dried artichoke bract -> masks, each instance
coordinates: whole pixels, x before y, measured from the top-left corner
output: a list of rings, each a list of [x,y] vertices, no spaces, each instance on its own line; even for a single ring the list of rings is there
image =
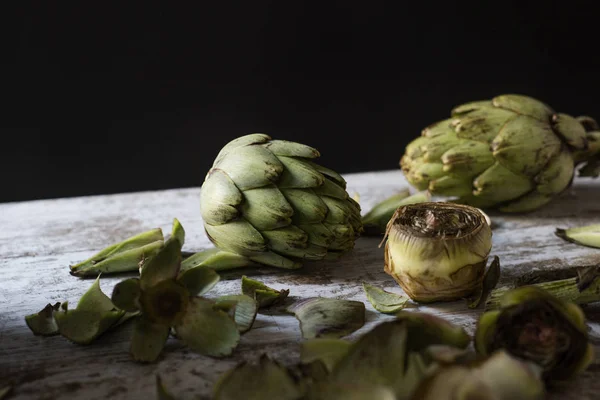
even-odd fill
[[[407,205],[399,208],[389,222],[386,234],[387,239],[385,247],[385,272],[391,275],[412,299],[419,302],[449,301],[463,298],[471,294],[481,286],[486,264],[492,245],[492,231],[484,215],[476,208],[458,204],[436,202]]]
[[[535,400],[544,398],[545,392],[544,384],[540,378],[541,370],[537,365],[513,357],[503,351],[497,351],[487,359],[464,363],[455,363],[443,366],[422,381],[412,397],[413,400],[465,400],[469,399],[492,400]]]
[[[511,94],[504,94],[489,100],[471,102],[457,106],[452,110],[450,118],[434,123],[423,130],[421,136],[410,143],[400,161],[400,165],[408,181],[419,190],[428,190],[432,195],[454,197],[457,202],[481,208],[496,208],[505,212],[523,212],[537,209],[550,201],[570,185],[576,168],[582,164],[580,176],[598,176],[600,154],[600,129],[593,119],[585,116],[574,118],[566,114],[556,112],[543,102],[527,96]]]
[[[204,227],[209,238],[219,249],[239,255],[251,261],[265,265],[283,268],[299,268],[304,260],[319,260],[338,256],[352,249],[362,230],[360,207],[346,192],[346,181],[337,173],[313,162],[321,154],[313,148],[299,143],[272,139],[266,134],[249,134],[233,140],[222,148],[207,175],[201,189],[200,203]]]
[[[223,310],[214,301],[195,296],[207,291],[218,282],[218,275],[212,269],[201,267],[180,273],[183,228],[179,226],[158,253],[142,267],[139,279],[133,278],[122,281],[114,287],[112,296],[113,302],[123,309],[139,310],[141,315],[135,322],[130,351],[133,358],[141,362],[153,362],[159,357],[172,329],[180,340],[193,350],[205,355],[217,357],[230,355],[240,340],[240,333],[233,317]]]
[[[498,310],[490,311],[483,314],[478,322],[475,338],[475,348],[480,354],[489,355],[502,348],[513,356],[534,362],[542,367],[544,379],[566,379],[586,369],[594,357],[593,347],[588,341],[588,335],[583,312],[576,304],[558,299],[539,287],[533,286],[524,286],[506,292],[501,298]]]

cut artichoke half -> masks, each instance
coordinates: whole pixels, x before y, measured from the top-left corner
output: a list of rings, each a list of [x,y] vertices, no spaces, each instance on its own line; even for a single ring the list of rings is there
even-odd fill
[[[484,215],[475,207],[451,203],[437,202],[428,202],[400,207],[389,222],[385,238],[385,272],[391,275],[411,299],[420,302],[449,301],[457,300],[470,295],[481,286],[486,264],[492,245],[492,231]]]

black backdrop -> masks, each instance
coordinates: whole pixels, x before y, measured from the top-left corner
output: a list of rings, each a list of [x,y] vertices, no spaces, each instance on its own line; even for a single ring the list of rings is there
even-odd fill
[[[181,187],[199,186],[219,149],[228,141],[245,133],[264,132],[277,138],[300,141],[320,149],[322,163],[343,173],[396,168],[405,145],[430,123],[446,117],[451,107],[465,101],[488,98],[501,93],[520,93],[538,97],[562,112],[600,116],[598,43],[600,36],[592,1],[547,2],[507,1],[454,2],[420,1],[258,1],[122,2],[113,7],[104,2],[19,2],[4,52],[2,139],[0,154],[3,180],[0,201],[11,201]]]

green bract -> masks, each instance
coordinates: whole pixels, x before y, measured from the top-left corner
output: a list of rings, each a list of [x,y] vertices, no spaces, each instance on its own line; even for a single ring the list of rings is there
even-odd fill
[[[539,208],[568,187],[578,164],[588,162],[580,171],[580,175],[591,176],[597,175],[600,149],[600,130],[594,120],[588,117],[574,118],[565,114],[557,113],[544,103],[527,96],[509,94],[496,97],[489,101],[478,101],[461,105],[452,110],[451,117],[429,126],[422,131],[422,135],[407,146],[400,165],[409,182],[420,190],[428,190],[435,195],[454,197],[460,202],[482,208],[497,208],[506,212],[524,212]]]
[[[583,312],[576,304],[559,299],[548,292],[536,286],[524,286],[506,292],[499,301],[499,309],[484,313],[479,320],[475,336],[475,348],[481,354],[488,355],[502,348],[512,355],[535,363],[542,367],[544,379],[565,379],[587,368],[594,357],[593,347],[588,341],[588,335]]]
[[[236,139],[225,145],[216,158],[202,185],[200,200],[201,212],[206,232],[211,241],[222,250],[240,255],[256,263],[283,268],[298,268],[304,260],[320,260],[326,257],[335,257],[353,248],[354,242],[362,231],[360,207],[346,192],[346,181],[337,173],[313,162],[320,154],[316,149],[297,143],[280,140],[273,140],[266,134],[251,134]],[[219,268],[218,262],[210,267]]]

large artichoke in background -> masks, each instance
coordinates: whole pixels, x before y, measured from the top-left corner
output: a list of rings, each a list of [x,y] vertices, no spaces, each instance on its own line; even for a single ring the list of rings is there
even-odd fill
[[[454,108],[451,112],[451,117],[431,125],[423,130],[421,136],[410,143],[400,161],[400,165],[408,181],[420,190],[429,190],[430,194],[457,198],[457,202],[483,208],[495,208],[507,212],[522,212],[534,210],[549,202],[553,197],[569,187],[576,167],[581,163],[587,163],[580,171],[580,176],[597,176],[600,169],[600,128],[592,118],[584,116],[575,118],[566,114],[556,112],[547,105],[531,97],[510,94],[495,97],[491,100],[471,102]]]
[[[264,265],[286,268],[300,267],[302,260],[318,260],[339,255],[353,248],[355,241],[362,231],[360,207],[346,192],[346,182],[339,174],[311,161],[321,155],[316,149],[299,143],[272,139],[266,134],[250,134],[231,141],[218,154],[201,188],[201,213],[208,238],[220,249]]]

